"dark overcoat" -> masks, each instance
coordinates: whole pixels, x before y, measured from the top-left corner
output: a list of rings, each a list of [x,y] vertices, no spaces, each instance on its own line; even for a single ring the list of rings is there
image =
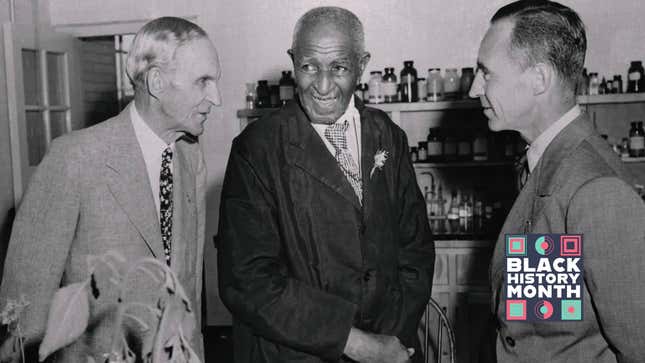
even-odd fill
[[[220,245],[218,256],[220,295],[234,317],[235,362],[305,362],[340,361],[351,326],[370,332],[398,336],[404,345],[415,347],[420,352],[416,329],[431,291],[435,252],[427,220],[424,199],[418,187],[409,155],[406,135],[382,111],[366,107],[356,99],[361,119],[363,199],[361,204],[343,173],[297,101],[289,103],[278,111],[251,124],[234,140],[223,186],[219,229]],[[375,153],[381,150],[387,151],[389,156],[382,168],[373,169]]]

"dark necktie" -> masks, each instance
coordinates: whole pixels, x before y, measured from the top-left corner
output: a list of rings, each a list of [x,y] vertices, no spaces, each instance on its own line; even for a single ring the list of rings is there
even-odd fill
[[[171,258],[172,225],[173,207],[173,178],[171,166],[171,163],[173,155],[172,149],[169,147],[163,151],[161,164],[159,197],[160,201],[160,221],[161,233],[164,250],[165,259],[168,266],[170,266]]]
[[[349,124],[347,120],[343,122],[330,125],[325,129],[324,135],[333,146],[335,150],[335,157],[342,171],[354,190],[360,202],[362,203],[362,181],[359,169],[351,154],[347,144],[346,130],[348,129]]]
[[[517,185],[518,191],[521,191],[528,180],[530,173],[526,154],[516,161],[514,166],[516,171],[517,179]]]

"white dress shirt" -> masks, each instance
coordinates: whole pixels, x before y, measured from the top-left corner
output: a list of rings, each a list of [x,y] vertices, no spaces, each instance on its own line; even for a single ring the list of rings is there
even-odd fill
[[[546,149],[553,140],[561,131],[581,114],[581,111],[578,105],[576,105],[559,118],[560,119],[551,125],[534,140],[530,145],[527,151],[527,159],[529,171],[532,172]]]
[[[356,108],[353,96],[351,98],[346,111],[336,120],[335,124],[341,123],[347,120],[349,124],[346,133],[348,149],[354,161],[359,168],[359,172],[362,174],[360,155],[361,147],[361,125],[360,114]],[[336,153],[334,146],[331,143],[324,135],[325,129],[330,125],[317,123],[312,123],[312,125],[324,143],[330,153],[335,157]]]
[[[173,161],[171,161],[171,171],[175,157],[175,143],[168,145],[154,132],[142,118],[136,109],[134,102],[130,105],[130,114],[136,137],[140,146],[147,171],[148,177],[158,217],[160,213],[160,201],[159,190],[161,166],[162,154],[167,147],[171,147],[173,151]]]

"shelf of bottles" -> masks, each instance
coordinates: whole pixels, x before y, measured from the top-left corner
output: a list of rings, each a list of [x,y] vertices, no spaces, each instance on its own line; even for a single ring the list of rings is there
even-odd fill
[[[474,109],[481,108],[480,100],[476,99],[432,102],[391,103],[367,104],[368,106],[380,109],[386,112],[405,112],[440,111],[460,109]],[[610,104],[638,103],[645,102],[645,93],[624,93],[621,94],[586,95],[577,96],[578,102],[581,105]],[[244,109],[236,111],[239,118],[258,118],[271,112],[278,108],[256,108],[254,109]]]

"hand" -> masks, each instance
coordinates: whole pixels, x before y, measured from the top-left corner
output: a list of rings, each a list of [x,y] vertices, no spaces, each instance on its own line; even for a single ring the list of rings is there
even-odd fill
[[[410,358],[414,353],[414,348],[407,348],[401,344],[398,338],[394,336],[374,334],[368,333],[352,327],[344,352],[346,356],[360,363],[410,363]]]

